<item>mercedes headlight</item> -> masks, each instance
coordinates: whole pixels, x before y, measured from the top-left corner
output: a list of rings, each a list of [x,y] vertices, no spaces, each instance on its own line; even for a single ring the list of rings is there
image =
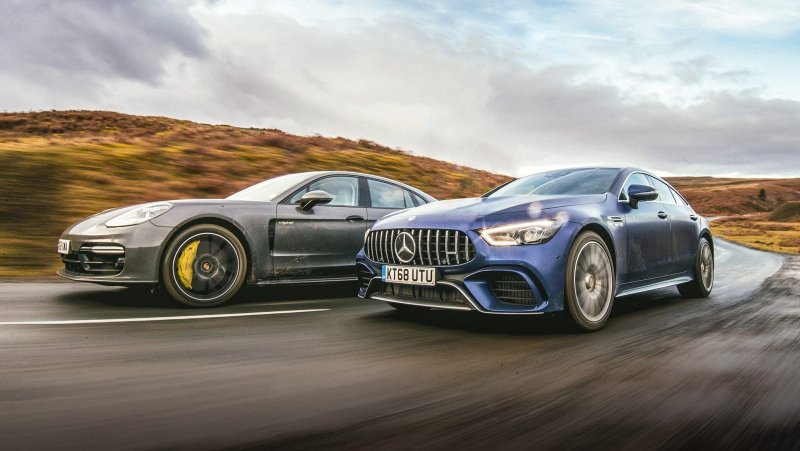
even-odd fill
[[[172,208],[173,204],[168,202],[161,202],[157,203],[154,203],[142,205],[117,216],[113,218],[104,224],[108,227],[121,227],[139,224],[153,219],[165,213]]]
[[[561,225],[561,222],[547,219],[533,221],[516,223],[497,226],[481,229],[479,232],[483,239],[489,244],[493,246],[508,246],[534,244],[542,243],[547,241],[557,232]]]

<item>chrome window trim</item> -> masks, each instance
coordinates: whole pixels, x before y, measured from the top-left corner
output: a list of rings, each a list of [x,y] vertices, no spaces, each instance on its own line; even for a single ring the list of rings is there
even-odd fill
[[[642,174],[646,177],[648,176],[658,180],[666,184],[670,191],[679,195],[686,203],[685,207],[692,208],[690,203],[670,184],[658,176],[641,171],[635,171],[628,174],[622,184],[617,195],[618,203],[628,204],[630,203],[628,199],[619,199],[622,193],[625,185],[630,177],[635,174]],[[658,200],[648,201],[646,202],[650,203],[657,203],[669,205],[673,205],[684,206],[673,202],[665,202]],[[651,185],[648,179],[648,185],[655,189],[657,189]]]

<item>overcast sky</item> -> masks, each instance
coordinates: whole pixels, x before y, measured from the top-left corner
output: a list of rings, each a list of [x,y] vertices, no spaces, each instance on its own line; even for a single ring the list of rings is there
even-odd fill
[[[796,1],[653,1],[600,0],[584,2],[485,2],[260,0],[246,1],[76,1],[0,0],[0,110],[13,111],[52,109],[97,109],[181,118],[209,123],[282,129],[290,133],[363,138],[424,155],[517,176],[549,168],[590,164],[641,166],[665,175],[800,176],[800,3]]]

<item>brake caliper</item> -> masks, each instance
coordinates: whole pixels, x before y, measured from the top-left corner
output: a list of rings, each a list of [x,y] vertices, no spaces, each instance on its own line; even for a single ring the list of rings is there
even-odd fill
[[[178,259],[177,264],[178,277],[186,289],[192,289],[193,267],[200,241],[196,240],[185,246]]]

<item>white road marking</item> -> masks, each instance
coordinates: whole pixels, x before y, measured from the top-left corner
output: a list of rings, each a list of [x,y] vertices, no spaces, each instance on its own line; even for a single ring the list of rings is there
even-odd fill
[[[205,319],[256,316],[305,313],[328,311],[331,309],[308,309],[304,310],[296,310],[274,311],[225,314],[203,315],[169,316],[163,317],[116,318],[104,319],[64,320],[30,321],[0,321],[0,325],[64,325],[87,324],[117,323],[140,322],[163,321],[191,320]]]

